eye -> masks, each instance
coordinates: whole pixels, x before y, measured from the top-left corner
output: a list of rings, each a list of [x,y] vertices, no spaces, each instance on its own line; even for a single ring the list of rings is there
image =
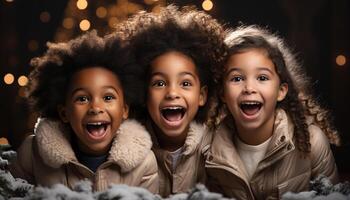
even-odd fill
[[[242,76],[234,76],[229,80],[232,82],[239,82],[244,80]]]
[[[157,81],[152,82],[151,86],[154,87],[164,87],[166,85],[165,81],[161,80],[157,80]]]
[[[82,103],[88,102],[89,100],[90,99],[86,96],[79,96],[75,98],[75,102]]]
[[[259,81],[266,81],[270,79],[265,75],[260,75],[258,78]]]
[[[189,81],[184,81],[180,84],[184,87],[188,87],[192,86],[192,83]]]
[[[106,101],[110,101],[116,98],[112,95],[106,95],[106,97],[105,95],[103,99]]]

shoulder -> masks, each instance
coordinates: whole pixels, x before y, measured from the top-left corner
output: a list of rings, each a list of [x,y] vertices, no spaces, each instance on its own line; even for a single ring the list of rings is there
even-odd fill
[[[310,135],[310,139],[311,149],[312,151],[316,151],[319,149],[326,148],[330,148],[329,140],[325,134],[318,126],[310,124],[308,128]]]
[[[144,160],[148,158],[151,152],[152,142],[149,134],[146,130],[145,127],[135,120],[127,120],[122,123],[116,136],[113,142],[110,152],[110,158],[115,162],[121,167],[122,171],[129,171],[140,165]]]

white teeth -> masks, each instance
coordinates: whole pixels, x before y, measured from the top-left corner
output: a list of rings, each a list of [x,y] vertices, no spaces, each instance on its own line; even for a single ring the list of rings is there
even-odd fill
[[[259,105],[262,103],[258,102],[241,102],[242,105]]]
[[[179,106],[176,106],[172,107],[166,107],[162,108],[162,110],[166,109],[175,110],[179,109],[183,109],[184,108]]]
[[[97,126],[98,125],[102,125],[104,123],[100,122],[95,122],[93,123],[88,123],[88,125],[93,125]]]

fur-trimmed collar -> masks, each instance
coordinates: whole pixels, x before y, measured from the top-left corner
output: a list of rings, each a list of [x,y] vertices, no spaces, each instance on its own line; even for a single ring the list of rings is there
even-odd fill
[[[208,130],[207,130],[206,126],[196,122],[191,122],[189,126],[189,128],[185,142],[183,148],[183,155],[189,155],[193,153],[199,146],[202,140],[204,135],[207,134]],[[153,128],[152,127],[152,123],[149,119],[146,123],[146,125],[147,129],[151,135],[154,146],[159,149],[159,144],[155,133]]]
[[[152,145],[152,142],[149,135],[146,130],[141,124],[134,120],[126,120],[121,125],[110,149],[108,160],[118,164],[123,172],[128,172],[140,164],[144,159],[151,149]],[[77,159],[70,143],[70,133],[67,127],[61,121],[54,121],[47,119],[39,119],[35,127],[36,140],[38,145],[39,153],[46,164],[54,168],[59,168],[61,165],[69,163],[71,161],[77,161]]]

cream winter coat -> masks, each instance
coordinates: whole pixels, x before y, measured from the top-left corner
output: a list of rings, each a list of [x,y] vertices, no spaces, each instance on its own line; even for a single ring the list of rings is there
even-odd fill
[[[205,155],[210,146],[210,142],[212,135],[206,128],[205,126],[194,122],[193,121],[190,125],[188,133],[183,148],[183,154],[178,162],[174,171],[172,169],[172,161],[171,156],[169,152],[160,148],[154,132],[153,131],[149,123],[147,127],[152,136],[153,146],[152,150],[153,150],[156,156],[158,164],[159,172],[159,192],[161,196],[166,197],[172,194],[187,192],[191,189],[198,183],[204,183],[206,179],[204,164],[205,160]]]
[[[251,180],[248,180],[244,165],[233,143],[233,131],[225,125],[221,125],[214,136],[211,148],[208,154],[208,159],[206,162],[206,166],[208,177],[208,182],[209,188],[213,191],[220,192],[226,196],[233,197],[237,199],[280,199],[282,194],[288,191],[295,192],[305,191],[309,189],[309,181],[322,174],[330,178],[333,183],[338,182],[338,176],[335,162],[327,138],[324,134],[318,127],[311,124],[309,126],[311,149],[311,153],[306,157],[301,157],[301,152],[295,147],[293,133],[294,128],[291,120],[283,110],[279,109],[276,116],[273,135],[264,158],[259,163],[255,172],[252,176]]]
[[[106,190],[110,184],[126,184],[132,186],[139,186],[145,188],[154,193],[158,193],[158,179],[156,158],[151,150],[152,143],[149,135],[143,126],[133,120],[124,121],[121,125],[112,145],[106,162],[102,163],[98,168],[95,173],[79,162],[76,157],[71,145],[70,140],[69,132],[65,126],[60,122],[52,121],[45,119],[41,119],[38,123],[35,130],[35,135],[29,135],[18,150],[18,159],[10,169],[14,176],[23,178],[35,185],[50,186],[59,183],[63,184],[71,188],[80,180],[87,179],[92,182],[94,190],[99,191]]]

